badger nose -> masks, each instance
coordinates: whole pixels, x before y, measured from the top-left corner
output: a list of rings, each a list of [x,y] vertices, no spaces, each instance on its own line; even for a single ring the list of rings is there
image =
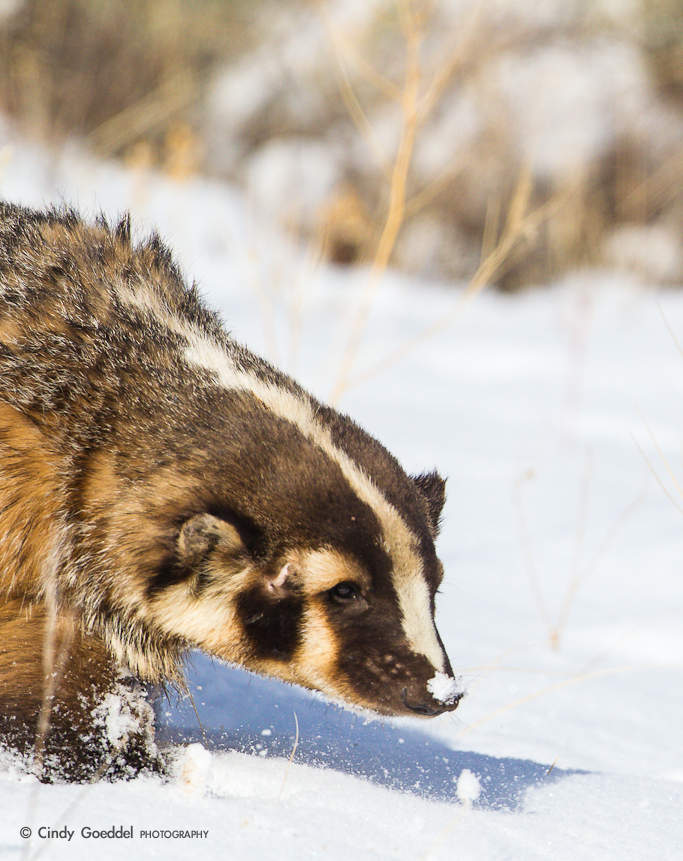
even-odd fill
[[[418,714],[425,716],[437,716],[447,711],[452,711],[456,709],[464,693],[459,692],[451,697],[445,702],[439,701],[429,695],[413,699],[409,697],[407,689],[403,687],[402,692],[402,700],[405,706],[410,710]]]

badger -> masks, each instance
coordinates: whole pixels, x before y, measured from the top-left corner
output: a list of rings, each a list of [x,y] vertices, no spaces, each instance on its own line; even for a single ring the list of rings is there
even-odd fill
[[[435,470],[411,477],[379,442],[346,416],[315,399],[288,376],[235,342],[193,285],[188,287],[159,236],[133,242],[128,215],[112,226],[102,217],[90,224],[68,207],[38,211],[0,202],[0,740],[26,756],[40,747],[41,778],[91,779],[93,775],[154,766],[153,716],[140,685],[182,686],[184,658],[193,648],[258,673],[293,683],[383,715],[433,716],[456,708],[462,695],[434,623],[435,597],[444,572],[435,550],[446,483]],[[106,708],[114,701],[127,713],[116,729]]]

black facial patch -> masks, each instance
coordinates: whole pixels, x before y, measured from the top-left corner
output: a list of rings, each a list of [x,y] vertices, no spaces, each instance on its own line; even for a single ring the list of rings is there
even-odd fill
[[[300,632],[303,607],[303,599],[295,594],[275,601],[266,595],[260,587],[255,587],[242,593],[237,600],[237,612],[252,650],[255,657],[286,661],[291,660],[301,640]]]
[[[156,570],[149,578],[146,585],[146,595],[150,600],[166,589],[170,587],[186,581],[193,576],[193,571],[187,566],[180,564],[175,554],[168,553]]]

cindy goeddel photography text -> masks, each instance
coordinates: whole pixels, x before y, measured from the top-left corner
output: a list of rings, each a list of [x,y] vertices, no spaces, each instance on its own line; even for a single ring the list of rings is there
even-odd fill
[[[70,842],[74,839],[115,840],[146,839],[158,839],[173,840],[178,839],[199,840],[208,838],[209,829],[171,828],[156,827],[152,828],[137,828],[132,825],[112,825],[108,827],[94,827],[87,825],[80,827],[51,827],[42,825],[37,827],[23,826],[19,829],[20,836],[27,840],[32,838],[37,841],[50,840]]]

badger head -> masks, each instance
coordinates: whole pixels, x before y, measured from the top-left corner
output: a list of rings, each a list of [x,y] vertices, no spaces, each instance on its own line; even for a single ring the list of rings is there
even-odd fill
[[[283,455],[274,457],[271,445],[268,462],[253,485],[241,484],[239,493],[224,491],[221,498],[185,518],[177,532],[171,589],[167,582],[154,596],[156,621],[168,619],[167,630],[179,630],[194,645],[218,657],[261,674],[273,676],[383,714],[432,716],[457,707],[461,694],[434,622],[435,597],[444,572],[434,548],[444,496],[444,482],[436,472],[409,479],[392,457],[373,440],[372,475],[338,447],[334,458],[322,445],[302,445],[300,437],[282,441],[283,434],[299,434],[299,429],[283,425],[278,436]],[[263,457],[255,440],[242,451],[242,470]],[[225,506],[226,494],[240,502]]]

